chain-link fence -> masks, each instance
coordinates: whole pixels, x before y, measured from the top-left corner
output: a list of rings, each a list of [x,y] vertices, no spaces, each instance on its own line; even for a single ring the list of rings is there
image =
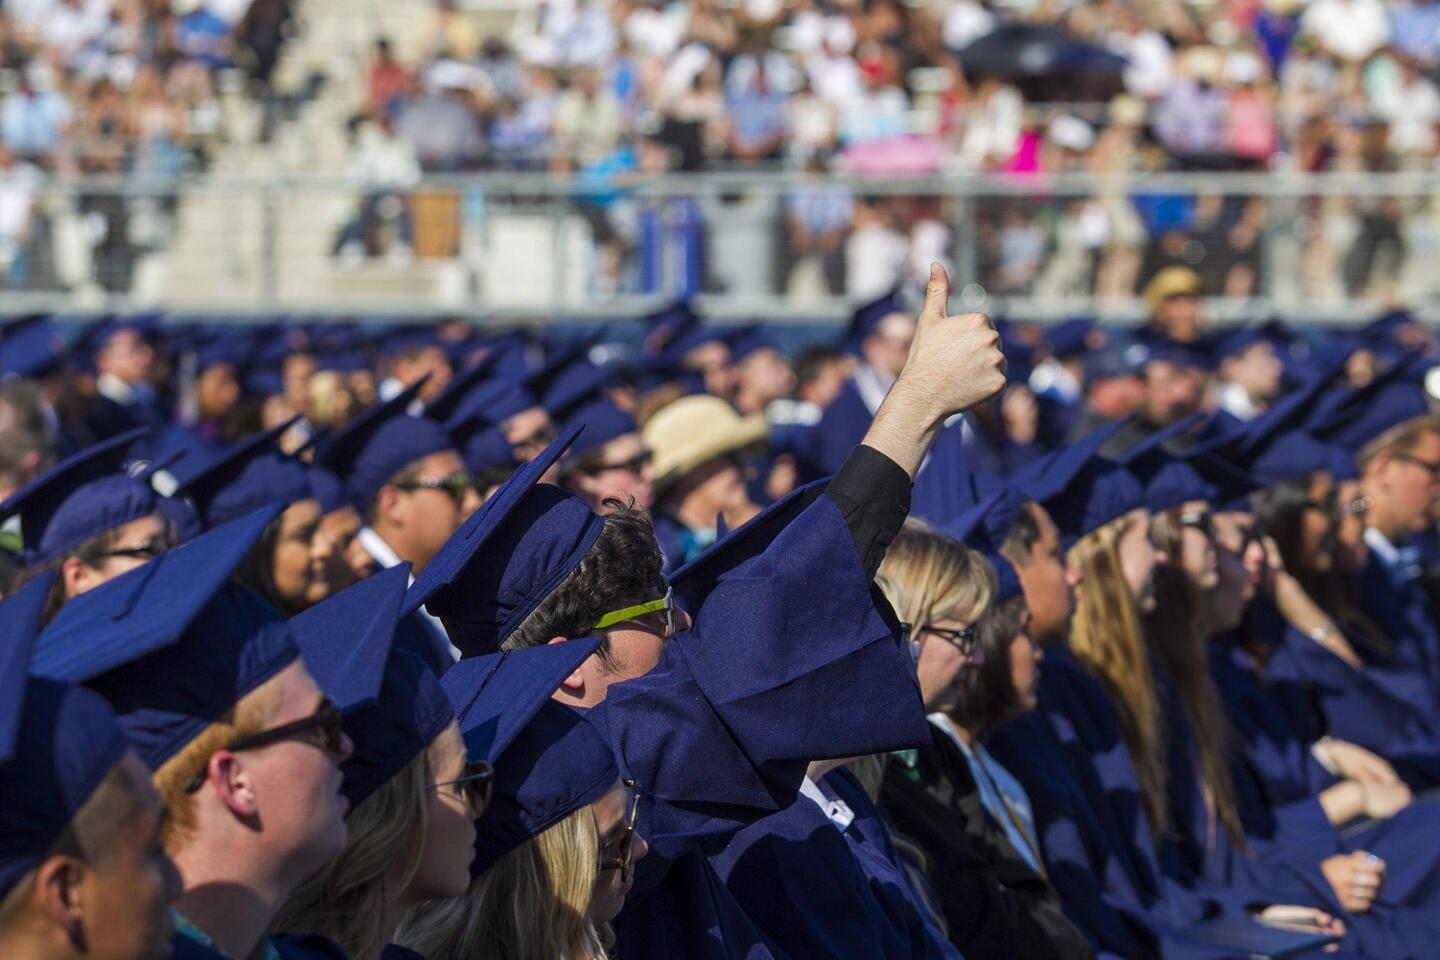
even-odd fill
[[[924,273],[930,260],[946,262],[962,304],[1044,321],[1085,309],[1119,321],[1143,314],[1146,283],[1161,269],[1178,263],[1196,270],[1217,317],[1280,313],[1321,321],[1362,317],[1388,302],[1426,306],[1440,291],[1440,175],[1294,176],[1236,174],[1135,177],[1064,176],[859,179],[801,173],[558,180],[544,175],[484,175],[430,179],[400,188],[292,178],[268,181],[43,181],[0,176],[0,308],[163,307],[204,311],[316,310],[421,315],[445,312],[527,318],[633,315],[674,297],[695,296],[716,316],[827,320]]]

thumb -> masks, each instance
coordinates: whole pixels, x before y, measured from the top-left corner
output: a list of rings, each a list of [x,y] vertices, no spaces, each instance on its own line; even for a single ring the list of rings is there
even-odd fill
[[[947,306],[949,291],[949,280],[945,270],[938,262],[932,262],[930,269],[930,278],[927,285],[925,299],[921,315],[937,319],[942,319],[947,316]]]

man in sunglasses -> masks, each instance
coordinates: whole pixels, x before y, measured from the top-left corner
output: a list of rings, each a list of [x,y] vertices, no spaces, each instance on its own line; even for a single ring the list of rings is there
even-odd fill
[[[650,451],[646,448],[633,418],[607,400],[596,400],[584,406],[573,415],[565,426],[584,425],[584,431],[575,441],[561,465],[560,485],[582,498],[595,512],[604,513],[611,509],[607,500],[647,510],[653,506],[654,471]]]
[[[267,926],[293,889],[343,849],[346,832],[341,766],[353,750],[339,711],[325,698],[302,659],[292,632],[272,606],[227,578],[279,509],[271,507],[208,532],[157,560],[148,579],[112,581],[65,606],[39,640],[34,672],[85,685],[107,699],[149,770],[166,810],[163,844],[184,882],[175,907],[175,956],[188,958],[301,956],[266,939]],[[362,635],[368,624],[337,622],[334,630]],[[384,616],[370,610],[356,616]]]

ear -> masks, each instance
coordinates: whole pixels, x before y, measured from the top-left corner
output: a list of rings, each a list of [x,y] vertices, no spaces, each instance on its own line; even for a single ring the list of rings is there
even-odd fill
[[[400,501],[399,489],[387,483],[377,491],[375,502],[375,513],[378,518],[392,519],[391,515]]]
[[[95,586],[95,578],[96,570],[78,557],[72,557],[65,558],[60,568],[61,578],[65,588],[67,597],[72,598]]]
[[[585,688],[584,667],[589,658],[586,659],[562,681],[560,689],[567,694],[574,696],[582,696]],[[567,642],[567,638],[561,637],[553,637],[546,644],[555,644]]]
[[[36,869],[32,902],[50,922],[64,929],[73,943],[83,943],[83,880],[86,868],[76,859],[66,856],[52,856],[46,858]]]
[[[248,820],[258,815],[258,798],[253,779],[235,754],[222,750],[211,755],[206,768],[206,785],[212,788],[217,797],[233,815],[242,820]]]

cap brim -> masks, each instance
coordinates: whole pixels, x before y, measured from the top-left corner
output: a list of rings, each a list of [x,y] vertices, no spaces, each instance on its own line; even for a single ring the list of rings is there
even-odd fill
[[[769,434],[769,425],[762,414],[753,414],[740,420],[733,429],[722,435],[705,438],[679,453],[670,464],[658,463],[654,488],[658,491],[665,489],[705,463],[728,454],[737,452],[766,440]]]

